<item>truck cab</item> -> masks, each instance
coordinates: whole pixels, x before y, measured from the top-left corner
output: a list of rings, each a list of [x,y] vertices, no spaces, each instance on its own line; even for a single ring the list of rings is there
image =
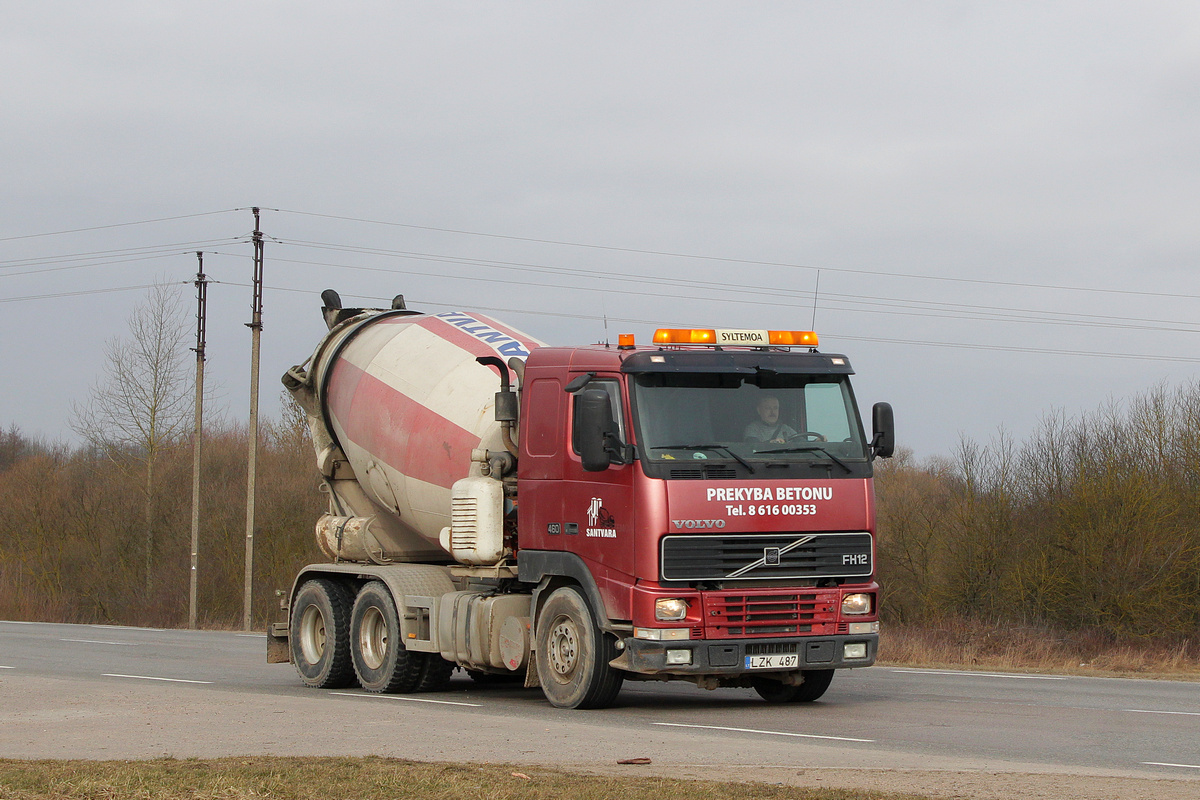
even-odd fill
[[[822,693],[834,669],[872,665],[876,656],[879,624],[875,563],[872,461],[892,451],[890,407],[876,406],[877,431],[869,440],[864,433],[849,378],[853,371],[846,356],[769,345],[771,332],[720,332],[767,339],[766,346],[694,345],[695,332],[659,332],[656,346],[540,348],[531,353],[523,370],[518,479],[518,563],[521,580],[554,586],[556,577],[574,580],[594,614],[599,637],[613,639],[612,667],[633,678],[675,676],[706,686],[751,685],[763,692],[798,699]]]

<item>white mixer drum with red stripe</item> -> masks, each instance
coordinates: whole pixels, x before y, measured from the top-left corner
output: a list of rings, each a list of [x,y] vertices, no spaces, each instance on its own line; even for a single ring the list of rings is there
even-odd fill
[[[335,328],[318,349],[310,373],[327,429],[348,460],[359,483],[377,509],[397,516],[400,526],[441,550],[438,534],[450,524],[451,487],[457,480],[480,473],[480,464],[472,462],[472,450],[504,451],[505,447],[494,412],[495,395],[500,386],[499,369],[476,362],[477,357],[523,358],[543,343],[480,314],[457,312],[427,315],[404,311],[385,312],[353,319]],[[383,551],[412,549],[402,535],[397,542],[379,541]],[[377,510],[354,508],[354,515],[369,516]],[[378,533],[385,535],[392,519]]]

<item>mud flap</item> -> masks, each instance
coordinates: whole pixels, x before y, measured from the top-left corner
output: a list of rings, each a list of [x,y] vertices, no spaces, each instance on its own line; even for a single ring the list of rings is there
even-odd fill
[[[527,659],[524,684],[524,688],[540,688],[540,682],[536,657],[531,653]]]
[[[291,659],[288,636],[289,636],[288,624],[276,622],[269,625],[267,631],[267,663],[290,663]]]

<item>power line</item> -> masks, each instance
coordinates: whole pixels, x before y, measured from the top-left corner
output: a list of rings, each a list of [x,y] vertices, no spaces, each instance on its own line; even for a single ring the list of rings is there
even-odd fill
[[[993,306],[826,292],[823,296],[834,310],[863,313],[902,315],[939,319],[953,319],[1060,325],[1072,327],[1089,327],[1176,332],[1200,332],[1188,322],[1108,315],[1042,311],[1034,309]],[[449,256],[441,254],[391,250],[311,241],[274,239],[281,244],[299,247],[518,271],[579,277],[644,285],[682,286],[722,292],[724,302],[771,304],[789,308],[798,306],[761,299],[788,296],[807,303],[813,292],[779,287],[745,285],[731,286],[713,281],[642,276],[558,266]],[[105,266],[180,254],[178,250],[153,246],[28,260],[21,263],[53,263],[93,254],[150,252],[154,255],[8,273],[0,277],[27,275],[97,266]],[[295,259],[276,259],[282,262],[394,274],[442,276],[436,273]],[[596,287],[549,285],[463,275],[462,280],[481,280],[527,286],[532,285],[573,290],[609,292],[614,290]],[[192,247],[243,241],[244,237],[174,244],[160,247]],[[714,298],[684,296],[680,298],[701,301],[718,301]],[[728,294],[748,295],[754,300],[729,299]],[[876,310],[891,308],[914,309],[924,312]],[[648,293],[619,290],[642,297]],[[244,254],[224,253],[232,256],[246,258]],[[12,269],[0,262],[0,269]]]
[[[305,240],[274,239],[281,245],[375,256],[585,279],[599,282],[688,288],[720,293],[720,297],[673,295],[674,299],[798,309],[815,296],[813,291],[774,286],[730,285],[713,281],[652,276],[523,262],[484,259]],[[864,313],[944,319],[1189,333],[1200,332],[1193,323],[1099,314],[1089,314],[827,292],[821,294],[827,309],[850,313]],[[1200,299],[1190,295],[929,276],[833,268],[678,253],[515,236],[323,214],[274,209],[283,213],[473,236],[648,255],[705,260],[746,265],[774,266],[990,285],[1158,297]],[[6,273],[2,277],[120,264],[180,254],[186,248],[246,241],[246,236],[67,254],[0,262],[0,270],[36,265],[42,268]],[[616,292],[638,297],[661,297],[663,293],[616,287],[549,284],[543,281],[526,281],[473,274],[456,279],[515,286],[605,293]],[[446,277],[446,273],[293,259],[276,259],[280,262],[393,274]],[[145,285],[4,298],[3,302],[46,299],[149,288]],[[56,232],[71,233],[222,214],[218,211]],[[1090,355],[1107,355],[1082,351],[1002,347],[1010,351]],[[910,342],[931,346],[991,348],[960,343]],[[517,313],[545,313],[526,310],[505,309]],[[627,320],[634,323],[662,324],[644,320]],[[80,265],[71,261],[100,258]],[[555,315],[581,319],[578,314]],[[866,341],[889,341],[862,337]],[[244,254],[224,253],[245,258]]]
[[[0,237],[0,242],[20,240],[94,231],[147,224],[196,218],[233,212],[242,209],[225,209],[218,211],[205,212],[144,220],[73,229],[7,237]]]
[[[1182,363],[1200,363],[1200,358],[1159,354],[1146,354],[1120,353],[1112,351],[1093,351],[1024,347],[1008,345],[994,345],[911,340],[831,334],[832,338],[843,339],[849,341],[859,341],[892,344],[937,347],[960,349],[1024,353],[1046,355],[1061,355],[1070,356],[1162,361]]]
[[[159,244],[125,248],[120,248],[17,259],[0,260],[0,269],[8,269],[66,263],[97,258],[136,256],[147,254],[180,254],[184,252],[189,255],[199,246],[231,244],[249,240],[244,237],[222,237],[222,238]]]
[[[821,335],[826,341],[833,340],[859,341],[907,346],[907,345],[960,349],[1054,355],[1181,363],[1200,363],[1200,357],[1173,356],[1160,354],[1122,353],[1111,351],[1093,351],[1027,347],[1021,346],[944,342],[847,335],[836,333],[825,333]],[[603,316],[508,307],[495,307],[472,304],[470,310],[553,317],[580,320],[601,321]],[[608,321],[657,327],[688,327],[691,323],[677,320],[610,317]],[[462,303],[450,303],[408,296],[407,301],[412,304],[454,309],[462,309]],[[316,295],[312,290],[278,286],[265,286],[265,290]],[[385,306],[392,298],[349,294],[343,297],[378,302]],[[211,281],[219,284],[249,288],[252,284],[226,281]]]
[[[1200,299],[1200,295],[1186,295],[1174,293],[1110,289],[1087,287],[927,275],[790,263],[684,253],[518,236],[367,219],[282,209],[270,209],[276,212],[363,223],[469,236],[615,252],[660,256],[754,266],[769,266],[881,277],[888,277],[1031,289],[1042,289],[1151,297]]]
[[[161,284],[157,283],[148,284],[74,291],[57,293],[16,297],[0,298],[0,303],[5,303],[34,300],[51,299],[111,293],[127,291],[148,289]],[[187,283],[186,280],[179,283]]]
[[[814,291],[742,284],[735,286],[713,281],[641,276],[622,273],[516,262],[450,256],[446,255],[280,239],[280,244],[347,252],[389,256],[410,259],[540,273],[587,277],[599,280],[689,287],[718,290],[724,293],[776,296],[785,295],[804,300],[815,299]],[[928,314],[922,316],[967,319],[986,319],[1040,322],[1052,321],[1057,324],[1090,325],[1086,320],[1106,320],[1119,323],[1138,322],[1174,324],[1188,327],[1191,323],[1111,315],[1048,311],[1034,309],[907,299],[866,295],[824,292],[823,297],[850,304],[873,306],[916,308],[941,312],[951,310],[977,310],[987,312],[988,316],[951,317],[948,313]],[[426,273],[323,262],[292,260],[296,263],[405,274],[431,275]],[[1174,330],[1169,328],[1134,326],[1119,324],[1099,327],[1121,327],[1152,330]],[[1191,332],[1196,328],[1183,328]]]
[[[1182,327],[1129,324],[1139,322],[1160,322],[1155,320],[1098,315],[1073,315],[1084,319],[1063,317],[1061,312],[1039,312],[1032,310],[1018,310],[1026,316],[997,313],[991,307],[962,304],[947,304],[958,308],[941,309],[921,304],[926,301],[908,301],[892,298],[872,298],[883,302],[871,303],[855,295],[825,293],[821,296],[840,305],[824,307],[829,310],[880,315],[1048,325],[1154,331],[1200,333],[1200,329],[1186,322],[1164,322]],[[429,277],[453,277],[459,280],[551,289],[597,293],[619,292],[627,296],[648,297],[662,297],[660,292],[588,286],[554,284],[477,276],[448,276],[444,273],[283,258],[275,258],[277,262],[372,272]],[[726,289],[714,283],[711,289],[727,294],[744,294],[750,298],[704,297],[675,294],[672,299],[760,306],[767,305],[791,309],[803,309],[800,304],[812,296],[812,292],[797,292],[766,287],[743,287]],[[679,281],[667,279],[653,279],[637,282],[706,289],[705,282]],[[793,297],[796,302],[783,302],[777,297],[781,294]],[[973,308],[986,312],[974,314],[962,312]],[[449,259],[448,263],[472,264]],[[884,310],[890,308],[906,308],[914,310]],[[480,267],[488,264],[474,263]]]

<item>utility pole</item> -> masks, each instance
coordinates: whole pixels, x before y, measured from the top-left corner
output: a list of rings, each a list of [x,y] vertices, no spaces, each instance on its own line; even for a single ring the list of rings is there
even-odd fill
[[[203,270],[203,252],[197,252],[198,270],[196,281],[198,306],[197,315],[196,357],[195,400],[195,416],[193,446],[193,470],[189,604],[189,629],[197,628],[199,516],[201,481],[201,466],[203,435],[203,392],[206,334],[206,291],[208,281]]]
[[[252,582],[255,518],[256,466],[258,443],[258,414],[260,343],[262,326],[263,238],[260,228],[260,209],[255,206],[252,210],[255,221],[255,227],[253,235],[254,266],[252,320],[248,325],[252,332],[249,427],[248,434],[249,442],[246,515],[246,534],[243,630],[251,631],[252,617]]]

